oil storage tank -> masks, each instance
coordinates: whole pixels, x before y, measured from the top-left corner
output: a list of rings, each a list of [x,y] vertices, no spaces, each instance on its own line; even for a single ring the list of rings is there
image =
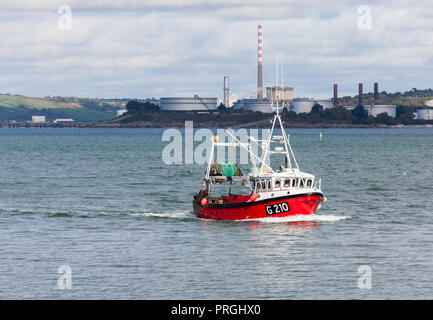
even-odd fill
[[[433,109],[418,109],[416,113],[417,117],[415,118],[422,120],[433,120]]]
[[[369,106],[363,106],[368,110],[368,114],[372,116],[376,116],[382,113],[386,113],[391,117],[396,117],[396,105],[371,105]]]
[[[162,111],[202,111],[217,110],[217,98],[209,98],[201,97],[197,96],[191,97],[165,97],[160,99],[160,107]]]
[[[313,107],[316,103],[316,100],[312,99],[304,98],[301,99],[297,98],[299,99],[294,99],[292,102],[293,109],[292,109],[295,113],[299,114],[300,113],[309,113],[311,112]]]
[[[322,109],[332,108],[334,107],[333,102],[332,100],[328,99],[329,100],[323,99],[325,100],[315,100],[316,103],[321,105],[324,108]]]
[[[424,100],[424,105],[425,105],[429,107],[433,107],[433,100],[426,100],[425,102]]]
[[[275,112],[276,111],[272,109],[272,103],[269,101],[265,100],[259,101],[255,99],[244,99],[237,101],[233,106],[234,109],[237,110],[241,109],[254,112],[271,113]]]

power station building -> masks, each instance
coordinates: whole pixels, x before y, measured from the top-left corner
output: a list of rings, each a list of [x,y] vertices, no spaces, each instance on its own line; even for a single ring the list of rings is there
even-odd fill
[[[217,98],[203,98],[196,95],[193,97],[165,97],[160,99],[160,105],[161,111],[212,111],[217,110]]]
[[[294,89],[293,87],[285,86],[275,86],[271,87],[267,87],[267,99],[268,101],[279,102],[284,102],[284,103],[292,101],[294,97],[294,92],[293,94]]]

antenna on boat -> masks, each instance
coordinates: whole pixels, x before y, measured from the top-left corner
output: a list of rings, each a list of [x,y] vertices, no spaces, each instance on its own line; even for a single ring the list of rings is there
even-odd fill
[[[276,74],[275,85],[274,89],[276,90],[271,90],[271,109],[276,111],[277,116],[279,115],[279,111],[282,109],[283,105],[281,106],[279,105],[278,90],[279,70],[279,57],[277,54],[276,59]],[[283,81],[283,69],[282,71],[283,65],[283,60],[281,56],[280,66],[281,70],[281,81]],[[281,89],[282,91],[282,87],[281,85]],[[274,107],[274,103],[275,101],[275,105]],[[275,91],[275,93],[272,92]],[[282,93],[281,96],[282,98]]]

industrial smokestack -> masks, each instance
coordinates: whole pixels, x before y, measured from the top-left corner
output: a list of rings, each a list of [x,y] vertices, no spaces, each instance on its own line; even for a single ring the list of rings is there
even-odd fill
[[[229,108],[229,78],[228,76],[224,76],[224,103],[225,107]]]
[[[338,105],[338,85],[336,84],[334,84],[333,87],[334,94],[333,103],[335,107]]]
[[[262,102],[263,98],[263,85],[262,64],[262,26],[258,24],[258,68],[257,89],[257,100]]]
[[[374,84],[374,100],[376,101],[378,98],[378,84],[376,81]]]
[[[363,84],[361,83],[359,83],[359,100],[358,105],[363,105]]]

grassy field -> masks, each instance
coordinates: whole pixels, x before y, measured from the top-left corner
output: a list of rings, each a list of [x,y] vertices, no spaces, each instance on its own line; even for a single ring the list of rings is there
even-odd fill
[[[77,121],[103,121],[112,119],[116,117],[116,110],[122,107],[123,103],[99,99],[89,99],[69,97],[43,98],[29,97],[17,95],[0,94],[0,121],[14,120],[21,121],[31,120],[31,116],[42,115],[46,116],[47,121],[52,121],[58,118],[72,118]]]

